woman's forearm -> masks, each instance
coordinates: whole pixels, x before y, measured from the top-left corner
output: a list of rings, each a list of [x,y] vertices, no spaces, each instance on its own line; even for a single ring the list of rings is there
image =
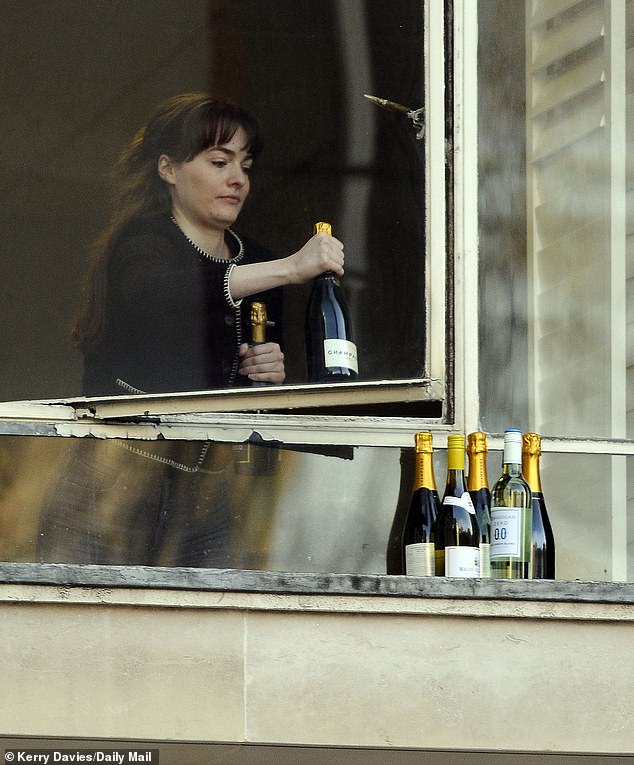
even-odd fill
[[[229,287],[232,298],[236,301],[253,294],[277,287],[293,284],[300,284],[327,271],[331,271],[340,276],[344,273],[343,265],[344,261],[343,244],[335,238],[323,233],[319,233],[314,236],[297,252],[285,258],[265,262],[235,266],[230,274]]]
[[[237,266],[233,268],[230,276],[229,287],[231,295],[234,301],[238,301],[243,298],[256,293],[293,283],[293,276],[288,257],[275,260]]]

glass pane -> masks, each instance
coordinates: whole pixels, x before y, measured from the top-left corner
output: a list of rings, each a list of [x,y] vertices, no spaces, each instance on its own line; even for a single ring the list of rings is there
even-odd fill
[[[423,4],[417,0],[267,0],[146,0],[87,3],[83,0],[7,0],[3,5],[1,54],[5,172],[4,217],[0,262],[3,376],[0,382],[0,400],[74,396],[82,392],[82,355],[70,340],[69,327],[76,313],[91,245],[109,220],[110,175],[120,152],[163,99],[188,91],[207,91],[234,99],[254,113],[261,123],[265,149],[254,170],[250,202],[235,227],[241,236],[258,240],[280,258],[292,254],[309,239],[316,220],[331,220],[334,234],[346,244],[346,273],[343,283],[352,312],[360,361],[360,380],[419,378],[424,373],[424,148],[411,120],[402,113],[384,110],[363,97],[366,92],[416,109],[423,105]],[[192,312],[193,299],[187,293],[179,307],[156,311],[157,321],[138,342],[154,360],[164,338],[151,333],[165,319],[184,334],[176,350],[161,359],[162,381],[123,380],[132,387],[151,392],[190,387],[172,370],[183,369],[193,339],[179,313]],[[303,339],[304,313],[310,285],[285,288],[283,326],[278,318],[289,384],[306,381]],[[141,331],[154,288],[148,285],[132,308],[125,337]],[[240,319],[231,330],[233,358],[236,327],[242,324],[247,339],[249,303],[245,298]],[[163,281],[162,289],[175,298],[176,276]],[[197,345],[196,352],[217,368],[221,363]]]
[[[255,445],[189,442],[162,442],[5,436],[0,439],[0,559],[4,561],[184,566],[306,572],[385,574],[389,543],[409,504],[414,472],[412,449],[327,447],[325,454]],[[545,498],[556,541],[556,575],[561,580],[608,581],[632,577],[634,558],[632,506],[627,497],[627,477],[634,469],[634,459],[598,455],[557,455],[543,454],[541,474]],[[435,449],[435,473],[440,494],[445,487],[446,450]],[[491,486],[501,474],[502,454],[493,450],[488,456],[488,473]],[[561,479],[574,474],[575,481]]]
[[[387,541],[398,498],[400,479],[399,450],[335,447],[322,454],[253,445],[188,442],[157,442],[29,437],[5,437],[0,440],[1,511],[0,516],[0,559],[7,561],[184,566],[292,571],[384,573]]]
[[[608,455],[543,453],[540,462],[540,472],[545,503],[555,539],[556,557],[556,580],[607,581],[632,577],[633,569],[625,564],[626,540],[622,537],[613,548],[614,529],[624,527],[628,513],[625,489],[625,461]],[[491,487],[501,474],[503,457],[502,452],[491,451],[488,457],[487,466]],[[615,478],[620,474],[623,479],[622,487]],[[634,460],[628,460],[628,466],[634,466]]]
[[[633,81],[629,63],[634,42],[632,4],[599,2],[552,3],[547,0],[485,0],[479,4],[480,287],[481,349],[480,379],[485,427],[497,433],[510,425],[556,436],[614,438],[631,437],[631,369],[634,358],[630,332],[634,254],[631,244],[631,152],[630,115]],[[509,19],[504,35],[499,35],[499,13]]]

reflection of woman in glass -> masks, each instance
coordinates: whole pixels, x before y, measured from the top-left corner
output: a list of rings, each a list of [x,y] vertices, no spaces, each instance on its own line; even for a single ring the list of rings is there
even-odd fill
[[[251,166],[261,150],[260,130],[252,116],[240,107],[199,94],[184,94],[164,102],[144,129],[139,131],[119,163],[117,196],[112,222],[96,247],[96,257],[73,334],[85,357],[84,392],[89,395],[135,392],[161,392],[225,387],[250,381],[284,382],[284,361],[281,346],[281,286],[301,283],[325,271],[343,274],[343,246],[338,240],[321,235],[312,238],[297,252],[280,260],[254,241],[239,238],[232,230],[249,192]],[[241,312],[242,299],[250,296],[265,303],[275,327],[271,342],[249,348],[245,331],[248,311]]]

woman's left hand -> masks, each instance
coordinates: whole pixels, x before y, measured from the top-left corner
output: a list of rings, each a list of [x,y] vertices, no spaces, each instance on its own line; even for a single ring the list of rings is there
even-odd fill
[[[284,355],[277,343],[269,342],[250,346],[244,342],[240,347],[240,359],[239,374],[243,375],[256,382],[267,382],[273,384],[282,384],[285,379]]]

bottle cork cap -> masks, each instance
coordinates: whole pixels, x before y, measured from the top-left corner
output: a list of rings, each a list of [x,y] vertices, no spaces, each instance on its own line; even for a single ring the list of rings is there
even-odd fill
[[[415,435],[415,448],[416,452],[427,453],[432,453],[432,434],[429,432],[417,432]]]
[[[486,433],[478,431],[469,434],[467,439],[468,449],[469,453],[487,453],[488,451]]]
[[[317,222],[314,226],[314,235],[321,232],[325,233],[330,236],[332,233],[331,224],[327,222]]]
[[[541,437],[539,434],[530,432],[523,435],[522,442],[523,450],[526,454],[535,455],[541,455]]]

